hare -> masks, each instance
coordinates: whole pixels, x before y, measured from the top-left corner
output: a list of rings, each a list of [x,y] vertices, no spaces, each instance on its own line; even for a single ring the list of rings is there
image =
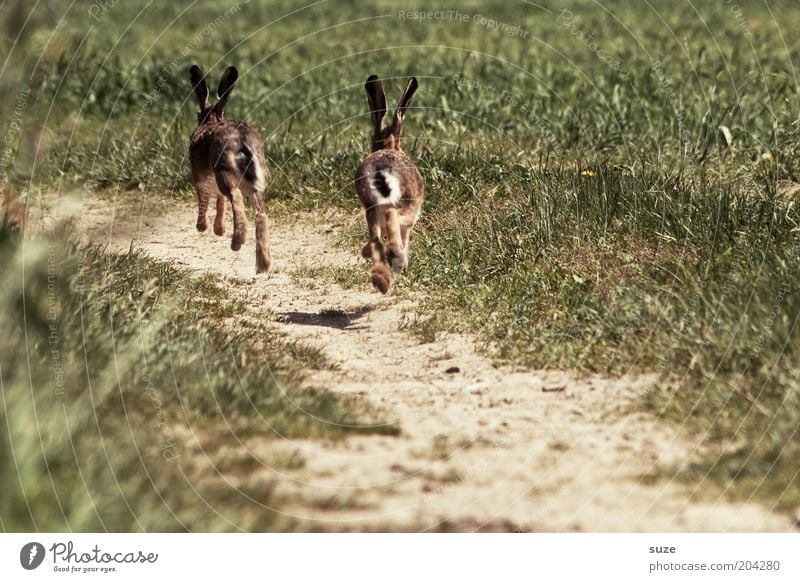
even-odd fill
[[[204,75],[197,65],[193,65],[188,72],[199,104],[198,125],[190,138],[189,153],[193,182],[197,192],[198,204],[197,230],[203,232],[207,229],[206,217],[209,201],[212,196],[216,199],[216,213],[213,230],[218,237],[224,234],[225,200],[231,201],[234,227],[231,245],[232,250],[238,251],[246,240],[247,222],[242,194],[247,194],[256,213],[256,273],[264,273],[268,271],[270,264],[266,214],[263,200],[267,172],[261,136],[255,128],[241,121],[224,118],[224,108],[238,78],[236,67],[228,67],[223,73],[217,92],[217,101],[212,107],[208,100],[208,90]]]
[[[401,132],[407,109],[418,86],[416,77],[410,78],[397,106],[391,125],[384,125],[384,118],[387,111],[385,95],[380,79],[375,75],[370,75],[365,85],[373,125],[372,150],[359,166],[355,180],[356,191],[365,208],[370,240],[361,251],[363,257],[372,260],[373,266],[371,278],[373,285],[382,293],[387,293],[391,285],[390,263],[395,274],[400,272],[407,266],[410,231],[418,219],[424,196],[424,183],[421,175],[412,161],[400,148]],[[384,252],[382,236],[386,236],[388,249]]]

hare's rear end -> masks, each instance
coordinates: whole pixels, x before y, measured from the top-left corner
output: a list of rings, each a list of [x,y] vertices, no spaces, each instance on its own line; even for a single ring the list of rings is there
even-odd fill
[[[243,195],[247,195],[256,213],[256,273],[268,272],[270,261],[266,215],[264,205],[264,192],[267,172],[261,136],[255,128],[241,121],[224,119],[223,109],[238,77],[237,69],[229,67],[224,71],[217,93],[218,100],[212,107],[209,103],[207,86],[204,75],[196,65],[190,68],[190,77],[199,103],[198,126],[191,136],[189,154],[193,182],[197,191],[198,205],[197,229],[204,232],[207,228],[206,217],[209,202],[212,197],[216,200],[216,214],[214,222],[214,233],[220,236],[224,234],[225,200],[229,200],[232,206],[234,229],[231,245],[232,250],[238,251],[246,239],[247,223]]]
[[[418,219],[424,197],[424,183],[421,175],[412,161],[400,148],[401,133],[406,112],[417,87],[417,78],[411,78],[398,104],[391,124],[387,126],[383,121],[387,110],[385,96],[380,79],[372,74],[365,84],[373,124],[372,151],[364,160],[357,170],[355,184],[357,193],[366,211],[370,240],[362,249],[362,255],[373,262],[372,283],[382,293],[387,293],[391,284],[391,270],[399,274],[407,265],[411,230]],[[387,248],[385,252],[381,239],[384,235],[387,239]]]

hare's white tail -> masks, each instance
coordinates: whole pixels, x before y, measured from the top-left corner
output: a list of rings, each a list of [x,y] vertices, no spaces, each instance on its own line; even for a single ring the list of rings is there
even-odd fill
[[[373,203],[377,205],[389,205],[396,206],[401,197],[401,193],[400,184],[397,176],[388,169],[376,171],[369,183],[369,188],[373,198]]]

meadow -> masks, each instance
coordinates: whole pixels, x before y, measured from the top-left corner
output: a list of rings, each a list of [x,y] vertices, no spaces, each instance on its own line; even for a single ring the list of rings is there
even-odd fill
[[[426,343],[445,332],[475,332],[496,362],[610,375],[657,373],[674,388],[645,395],[636,407],[679,426],[704,449],[676,474],[688,483],[708,482],[734,499],[755,499],[787,511],[800,505],[800,352],[797,325],[800,308],[800,133],[800,102],[794,65],[800,53],[800,10],[793,1],[693,3],[466,1],[437,3],[339,0],[311,3],[258,0],[236,4],[199,0],[188,5],[138,2],[56,2],[37,8],[29,21],[26,3],[5,3],[0,97],[9,116],[2,180],[34,208],[48,192],[81,192],[83,196],[151,196],[194,205],[185,149],[197,115],[186,72],[196,62],[216,81],[226,65],[236,64],[241,76],[228,111],[262,129],[271,176],[266,195],[271,216],[324,209],[360,210],[351,179],[367,145],[369,121],[362,85],[370,72],[382,75],[392,105],[411,74],[421,87],[409,115],[404,144],[426,180],[427,199],[415,236],[410,268],[396,291],[426,295],[412,330]],[[258,353],[281,378],[251,365],[243,382],[233,382],[236,355],[248,350],[246,341],[217,323],[245,310],[212,279],[199,280],[133,252],[121,257],[74,243],[67,228],[58,232],[59,328],[69,400],[52,400],[52,354],[47,344],[48,256],[42,239],[23,244],[6,229],[1,234],[3,327],[13,330],[2,342],[3,417],[11,429],[0,434],[27,452],[28,466],[0,450],[0,480],[20,487],[0,502],[3,529],[179,529],[282,528],[273,516],[210,518],[180,494],[138,470],[156,461],[131,454],[130,439],[158,451],[158,433],[134,434],[119,420],[149,407],[143,374],[180,389],[160,392],[160,405],[209,423],[219,402],[242,407],[241,430],[261,425],[253,406],[279,434],[317,438],[372,431],[376,412],[321,388],[303,396],[321,423],[287,410],[278,385],[298,381],[305,366],[324,366],[324,357],[267,334]],[[59,498],[74,498],[77,515],[45,521],[15,510],[35,490],[52,517],[52,471],[61,471]],[[186,515],[153,511],[154,522],[136,523],[137,512],[118,509],[134,493],[156,508],[163,492]],[[226,364],[211,379],[196,372],[197,341]],[[109,453],[90,452],[97,431],[106,431],[125,478],[108,463]],[[33,421],[53,427],[51,444],[24,429]],[[357,252],[364,228],[343,235],[339,243]],[[70,441],[91,460],[87,469],[71,463]],[[159,350],[158,334],[170,336],[170,364]],[[97,509],[85,491],[110,491]],[[674,467],[647,478],[675,477]],[[177,475],[159,472],[164,484]]]

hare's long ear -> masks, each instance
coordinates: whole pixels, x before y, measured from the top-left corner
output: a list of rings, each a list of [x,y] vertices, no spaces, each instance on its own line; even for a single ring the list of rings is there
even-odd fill
[[[192,65],[189,71],[190,79],[192,84],[201,109],[204,109],[208,107],[208,90],[204,75],[200,68],[196,65]]]
[[[387,110],[384,90],[381,81],[377,75],[371,75],[367,80],[365,86],[369,104],[373,126],[375,131],[379,131],[382,127],[382,122]]]
[[[404,120],[406,112],[418,87],[418,83],[416,77],[411,77],[408,82],[406,87],[398,103],[395,114],[393,125],[400,126]]]
[[[235,85],[238,78],[238,72],[236,68],[231,66],[224,71],[219,84],[217,92],[218,101],[213,108],[221,115],[224,107]]]

